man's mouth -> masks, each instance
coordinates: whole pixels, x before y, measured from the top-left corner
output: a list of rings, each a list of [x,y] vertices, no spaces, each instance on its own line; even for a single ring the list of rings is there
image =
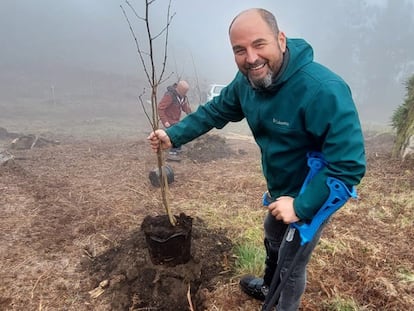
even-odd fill
[[[249,70],[253,70],[253,71],[262,69],[266,64],[267,63],[262,63],[264,64],[261,64],[253,66],[249,66]]]

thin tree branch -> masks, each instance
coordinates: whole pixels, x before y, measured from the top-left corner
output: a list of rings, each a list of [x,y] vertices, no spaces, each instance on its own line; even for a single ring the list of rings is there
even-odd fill
[[[145,93],[145,87],[143,91],[138,97],[138,99],[141,104],[142,110],[143,108],[144,113],[148,120],[152,129],[155,130],[156,130],[156,125],[154,124],[153,123],[150,116],[147,112],[144,102],[143,97]]]
[[[169,31],[169,26],[167,27],[166,28],[165,42],[164,49],[164,55],[163,68],[159,78],[161,81],[164,74],[166,66],[167,58],[168,45]],[[170,12],[171,4],[171,0],[169,0],[169,2],[167,12],[167,25],[169,25],[173,17],[170,18]]]
[[[128,0],[125,0],[126,3],[130,8],[136,17],[140,20],[145,21],[145,18],[142,17],[138,15],[138,14],[135,9],[130,3]]]
[[[143,59],[143,54],[138,41],[137,36],[136,36],[129,19],[122,5],[120,5],[121,9],[128,24],[129,28],[134,40],[137,50],[137,52],[141,61],[144,71],[148,79],[149,79],[149,74],[146,67],[144,57]]]

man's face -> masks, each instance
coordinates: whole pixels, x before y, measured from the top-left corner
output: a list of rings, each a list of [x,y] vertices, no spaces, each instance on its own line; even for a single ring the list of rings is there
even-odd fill
[[[283,54],[286,48],[286,38],[283,32],[279,32],[277,38],[268,25],[257,12],[251,11],[244,13],[235,19],[230,30],[230,39],[237,66],[242,73],[247,76],[252,86],[256,88],[264,89],[270,86],[272,82],[272,77],[278,73],[283,61]]]

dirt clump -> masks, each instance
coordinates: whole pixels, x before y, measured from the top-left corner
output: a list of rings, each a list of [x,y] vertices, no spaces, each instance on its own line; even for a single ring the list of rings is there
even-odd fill
[[[213,288],[223,270],[223,258],[228,257],[233,244],[226,237],[224,232],[213,232],[207,229],[201,219],[195,219],[192,237],[192,255],[190,260],[184,264],[180,264],[173,266],[166,264],[153,264],[143,230],[137,230],[115,247],[96,257],[82,262],[82,270],[86,271],[94,281],[94,286],[98,286],[102,280],[109,280],[109,286],[105,293],[105,298],[110,298],[111,310],[189,310],[190,302],[198,311],[205,308],[203,299],[199,292],[209,291]],[[186,298],[188,294],[192,297],[190,301]]]
[[[185,151],[185,155],[191,160],[195,162],[202,163],[212,161],[223,158],[229,157],[235,154],[235,152],[227,143],[225,137],[220,135],[214,134],[206,134],[202,136],[189,143],[188,149]]]

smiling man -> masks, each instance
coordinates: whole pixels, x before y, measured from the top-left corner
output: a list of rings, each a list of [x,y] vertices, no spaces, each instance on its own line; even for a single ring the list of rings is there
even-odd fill
[[[254,8],[242,12],[230,23],[229,36],[236,63],[239,70],[231,83],[216,97],[186,117],[179,123],[165,130],[157,130],[148,136],[153,151],[182,145],[215,128],[223,128],[227,123],[240,121],[245,118],[261,151],[262,167],[271,201],[264,222],[264,244],[266,253],[264,277],[246,276],[240,280],[241,290],[256,299],[264,301],[278,264],[281,270],[282,278],[299,249],[301,240],[298,231],[285,236],[290,224],[298,221],[309,222],[329,196],[328,178],[336,178],[350,188],[358,184],[365,173],[366,165],[363,138],[358,114],[348,85],[335,73],[313,60],[313,49],[305,40],[288,38],[279,30],[275,17],[268,10]],[[306,268],[314,248],[318,243],[324,223],[298,259],[277,303],[277,311],[293,311],[298,309],[306,284]],[[312,151],[322,153],[327,163],[313,178],[304,191],[299,192],[308,172],[306,155]],[[278,257],[283,253],[286,260],[279,264]]]
[[[280,70],[282,66],[284,54],[286,50],[286,38],[284,33],[279,31],[276,22],[269,19],[265,20],[262,15],[259,14],[254,10],[244,12],[234,19],[229,29],[230,39],[238,68],[247,77],[254,88],[261,89],[267,89],[272,83],[273,79]],[[272,23],[270,28],[268,22]]]

